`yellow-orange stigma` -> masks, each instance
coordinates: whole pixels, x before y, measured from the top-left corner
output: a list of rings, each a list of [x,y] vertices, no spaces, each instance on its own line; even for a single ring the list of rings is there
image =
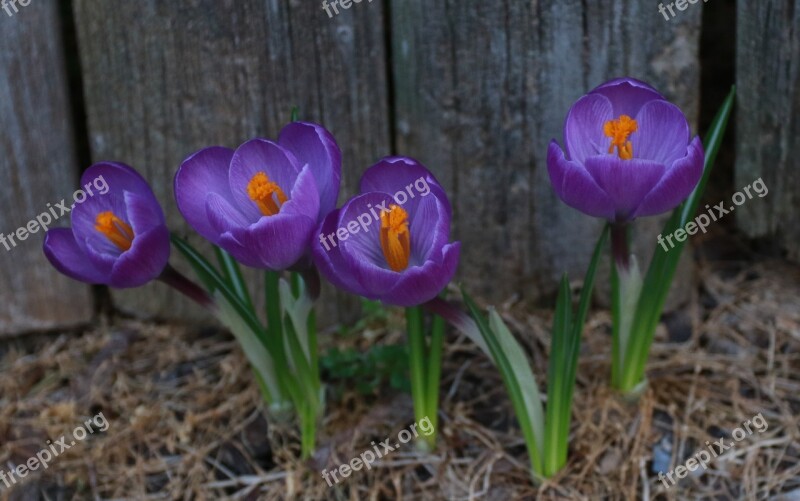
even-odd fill
[[[270,216],[277,214],[280,210],[280,206],[288,200],[282,189],[274,182],[269,179],[265,172],[257,172],[251,179],[248,184],[247,189],[248,196],[256,203],[263,215]]]
[[[397,205],[391,205],[389,210],[381,212],[381,219],[380,242],[383,253],[389,267],[396,272],[400,272],[408,267],[410,255],[410,234],[408,226],[408,215],[406,211]]]
[[[130,225],[126,223],[109,210],[98,214],[96,217],[95,229],[102,234],[122,251],[126,251],[130,249],[134,237],[134,233]]]
[[[621,115],[618,119],[607,121],[604,125],[604,134],[611,139],[611,143],[609,147],[608,153],[613,153],[616,146],[619,157],[624,160],[630,160],[633,156],[632,142],[628,140],[630,134],[637,131],[638,125],[636,120],[627,115]]]

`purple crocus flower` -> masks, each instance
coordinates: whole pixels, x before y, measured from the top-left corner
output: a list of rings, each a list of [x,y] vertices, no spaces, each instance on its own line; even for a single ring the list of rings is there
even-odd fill
[[[403,157],[387,157],[368,169],[361,178],[360,194],[348,201],[341,209],[331,212],[319,227],[312,248],[313,259],[323,276],[336,286],[349,292],[397,306],[415,306],[431,300],[450,282],[457,268],[460,248],[460,242],[448,243],[452,211],[446,194],[432,174],[415,160]]]
[[[549,175],[556,193],[566,204],[592,216],[604,218],[614,222],[626,222],[638,217],[651,216],[671,210],[687,198],[702,176],[704,153],[700,138],[691,139],[689,126],[683,113],[648,84],[628,77],[606,82],[579,99],[568,112],[564,128],[565,154],[554,139],[550,144],[547,161]]]
[[[47,231],[44,243],[44,253],[53,266],[62,273],[76,280],[93,284],[102,284],[117,288],[138,287],[158,277],[166,267],[170,252],[169,234],[162,209],[147,182],[132,168],[121,163],[103,162],[89,167],[82,175],[81,184],[88,187],[95,179],[102,178],[109,187],[105,194],[94,193],[83,202],[75,205],[71,213],[72,228],[58,228]]]
[[[246,142],[235,150],[221,147],[211,147],[198,151],[185,160],[176,174],[174,188],[178,208],[191,226],[205,238],[224,249],[240,262],[251,267],[279,270],[291,267],[308,254],[310,239],[314,229],[324,216],[335,207],[340,185],[341,153],[332,135],[322,127],[313,123],[295,122],[284,127],[277,142],[258,138]]]

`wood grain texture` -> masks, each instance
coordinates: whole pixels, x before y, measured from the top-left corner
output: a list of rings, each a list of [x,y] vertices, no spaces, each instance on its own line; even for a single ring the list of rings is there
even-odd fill
[[[796,219],[800,208],[800,0],[739,0],[737,4],[737,85],[738,89],[736,123],[736,189],[742,189],[761,177],[769,190],[767,197],[754,199],[737,208],[735,213],[739,228],[751,237],[776,237],[794,260],[800,261],[800,225]]]
[[[215,144],[233,147],[254,136],[274,137],[288,120],[292,105],[298,105],[302,118],[325,124],[343,147],[345,196],[353,193],[359,176],[367,166],[390,151],[387,74],[382,2],[362,3],[330,19],[316,1],[226,0],[107,2],[76,0],[75,9],[85,89],[90,140],[93,159],[120,159],[133,165],[150,180],[167,213],[170,228],[189,233],[172,197],[172,179],[182,159],[198,149]],[[197,314],[197,309],[156,283],[142,289],[114,294],[116,305],[139,314],[186,318]],[[327,305],[344,307],[353,301],[341,295]]]
[[[463,242],[460,273],[470,289],[496,301],[520,294],[533,298],[553,291],[561,274],[567,270],[572,278],[582,277],[602,223],[567,207],[557,199],[551,188],[546,168],[546,148],[552,137],[560,141],[564,118],[571,104],[590,89],[610,78],[627,75],[649,81],[684,110],[693,124],[697,121],[699,81],[698,49],[701,8],[696,5],[667,22],[654,5],[644,6],[639,0],[585,1],[511,1],[484,2],[407,0],[392,3],[391,17],[397,125],[396,140],[399,152],[416,157],[434,171],[453,198],[456,237]],[[639,221],[638,253],[647,261],[654,248],[661,218]],[[688,260],[679,275],[683,284],[688,283]]]
[[[60,28],[57,4],[53,2],[41,2],[22,7],[12,18],[0,10],[0,27],[4,40],[0,55],[0,171],[4,182],[0,186],[0,233],[7,235],[26,225],[39,214],[48,211],[48,204],[58,203],[64,198],[70,199],[77,185],[78,169],[76,163],[65,67],[60,41]],[[42,330],[74,325],[91,320],[92,303],[88,287],[62,276],[49,265],[42,252],[43,231],[37,227],[31,226],[37,232],[29,235],[8,250],[0,244],[0,336],[32,330]],[[65,216],[53,226],[66,226],[70,220]]]

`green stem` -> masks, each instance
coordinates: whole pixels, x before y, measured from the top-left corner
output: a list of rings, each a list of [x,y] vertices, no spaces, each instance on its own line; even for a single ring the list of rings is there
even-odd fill
[[[425,395],[426,391],[424,370],[425,356],[425,344],[423,328],[423,319],[421,307],[416,306],[406,308],[406,317],[408,337],[411,387],[412,397],[416,422],[419,422],[426,417],[426,399]]]
[[[438,425],[439,392],[441,377],[442,356],[445,331],[445,321],[440,315],[434,315],[432,323],[431,345],[427,361],[426,413],[431,423],[431,427],[434,431],[426,437],[428,444],[431,448],[435,447]]]
[[[612,318],[612,361],[611,374],[612,386],[619,389],[620,381],[620,372],[623,362],[622,349],[620,341],[621,306],[619,278],[617,268],[612,261],[611,272],[611,296]]]
[[[610,223],[611,235],[611,250],[612,260],[611,264],[612,314],[612,387],[619,388],[622,371],[624,370],[626,346],[622,339],[623,335],[622,329],[623,317],[634,313],[622,311],[624,302],[621,296],[623,288],[620,283],[620,271],[626,273],[630,265],[630,251],[628,241],[628,224]]]
[[[296,407],[302,400],[302,390],[290,374],[287,359],[286,346],[284,342],[282,313],[279,289],[280,272],[271,271],[267,270],[265,274],[266,304],[267,325],[266,329],[267,335],[267,342],[272,349],[270,350],[273,357],[273,362],[278,373],[279,383],[284,394],[289,395]]]
[[[279,288],[280,272],[268,271],[265,273],[266,301],[267,327],[269,335],[275,339],[283,339],[283,332],[281,306]]]
[[[305,403],[298,409],[301,425],[301,459],[308,459],[313,454],[315,447],[317,420],[317,406],[309,403]]]
[[[313,376],[318,392],[321,388],[321,382],[319,362],[318,345],[316,327],[316,319],[315,310],[313,309],[309,312],[308,323],[308,341],[310,357],[310,364],[313,372]]]

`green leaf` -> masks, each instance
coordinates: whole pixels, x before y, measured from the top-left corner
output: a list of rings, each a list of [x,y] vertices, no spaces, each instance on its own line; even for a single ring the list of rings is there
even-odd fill
[[[225,278],[226,282],[237,295],[247,308],[254,311],[254,306],[240,267],[238,262],[229,254],[218,246],[214,246],[218,261],[222,270],[223,278]]]
[[[233,334],[241,346],[244,353],[253,368],[257,373],[261,381],[268,391],[268,403],[273,404],[279,404],[282,393],[271,357],[260,340],[258,334],[254,332],[250,325],[242,319],[237,309],[221,292],[217,291],[213,295],[219,306],[218,318]]]
[[[491,326],[467,293],[462,289],[463,298],[477,326],[492,359],[499,370],[508,392],[528,449],[534,478],[543,476],[542,461],[542,445],[544,425],[544,416],[535,379],[524,353],[523,349],[502,322],[496,312]]]
[[[303,390],[305,404],[316,408],[319,407],[320,397],[319,385],[314,382],[312,375],[317,371],[312,371],[307,355],[304,351],[298,338],[299,337],[291,317],[287,314],[284,321],[286,346],[289,357],[290,366],[294,369],[292,376],[299,382]]]
[[[281,339],[269,336],[251,308],[247,308],[240,298],[228,285],[223,277],[217,271],[200,253],[184,240],[172,234],[171,239],[173,244],[184,256],[199,278],[212,295],[219,293],[219,297],[225,298],[229,311],[223,312],[220,305],[220,311],[216,314],[229,315],[234,312],[248,327],[257,337],[271,357],[271,362],[275,365],[274,382],[263,381],[266,386],[272,388],[280,388],[280,393],[272,395],[273,399],[283,399],[290,396],[294,402],[298,402],[299,395],[296,383],[290,376],[281,344]],[[230,319],[225,318],[224,322],[229,323]]]
[[[172,234],[171,239],[174,246],[181,252],[195,272],[200,280],[212,295],[218,291],[236,311],[239,316],[246,322],[254,332],[258,333],[262,342],[266,342],[266,334],[260,322],[252,310],[245,305],[240,298],[228,285],[226,281],[209,262],[200,253],[184,240]]]
[[[642,381],[650,347],[685,243],[679,241],[675,247],[666,252],[658,244],[645,278],[631,330],[637,334],[632,336],[625,355],[625,364],[621,365],[618,387],[624,391],[631,391]],[[736,89],[733,87],[715,118],[704,141],[705,151],[705,159],[703,176],[694,191],[685,202],[674,211],[662,230],[662,235],[668,235],[685,226],[694,215],[702,197],[722,141],[735,100]]]
[[[585,321],[592,295],[597,267],[609,234],[609,229],[606,225],[596,244],[590,264],[585,275],[576,317],[572,318],[571,294],[566,274],[560,284],[554,319],[552,344],[548,370],[548,393],[545,446],[545,475],[550,476],[555,474],[566,464],[573,395],[577,371],[577,365],[581,339]]]
[[[540,455],[543,451],[543,438],[545,431],[545,420],[541,402],[540,392],[523,347],[519,343],[507,327],[500,316],[494,308],[489,308],[489,326],[496,335],[498,342],[514,373],[519,385],[527,409],[530,417]]]
[[[545,475],[550,476],[560,469],[559,459],[560,455],[560,441],[563,434],[561,428],[566,426],[563,417],[563,409],[567,406],[565,400],[567,396],[565,385],[569,376],[569,363],[567,359],[574,334],[572,327],[572,309],[569,283],[566,275],[563,275],[560,284],[553,323],[553,333],[550,358],[548,368],[548,399],[546,413],[547,434],[545,438],[544,451]]]
[[[557,471],[566,464],[568,444],[568,438],[571,420],[572,402],[576,380],[578,359],[580,348],[580,344],[586,318],[590,304],[595,282],[596,273],[601,256],[608,240],[609,229],[607,225],[596,244],[590,264],[585,275],[579,301],[578,311],[572,322],[568,348],[565,358],[567,373],[562,388],[566,394],[562,401],[561,418],[565,425],[560,427],[561,435],[559,441],[559,467],[555,470]]]

